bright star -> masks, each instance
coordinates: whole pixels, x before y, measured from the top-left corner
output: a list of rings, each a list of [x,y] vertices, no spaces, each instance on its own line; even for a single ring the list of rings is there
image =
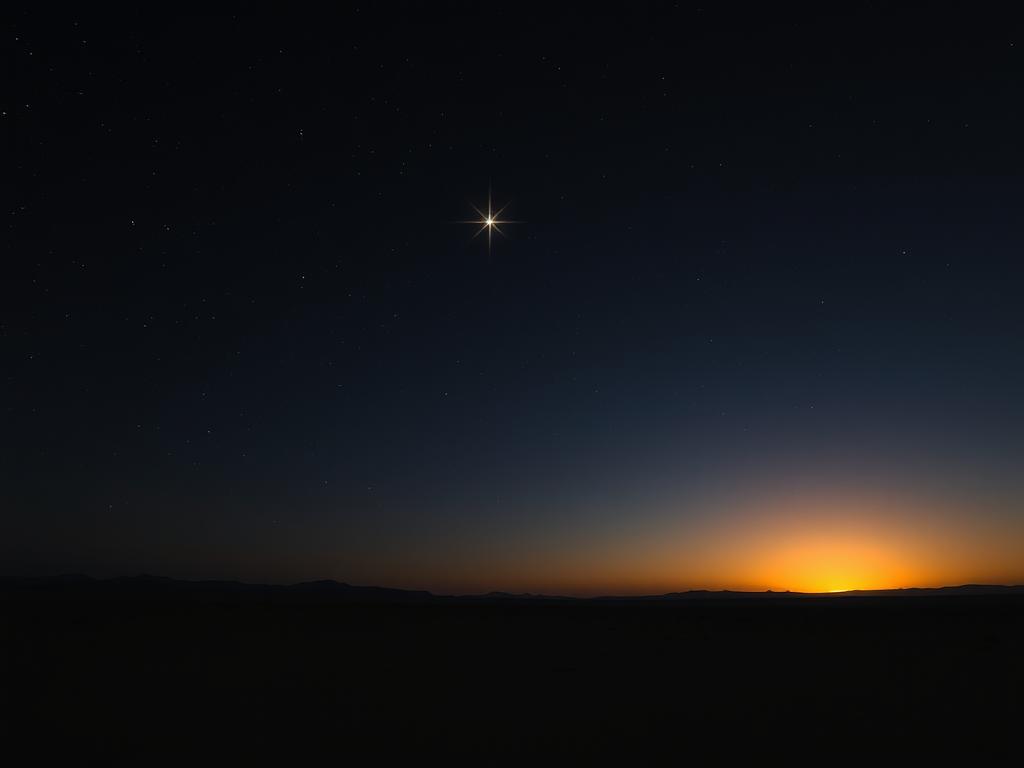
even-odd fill
[[[461,221],[458,223],[471,224],[480,227],[474,235],[475,237],[486,231],[488,240],[488,251],[490,251],[493,231],[502,234],[506,234],[501,230],[501,225],[523,223],[518,221],[501,219],[500,217],[503,211],[507,208],[507,204],[496,211],[493,208],[490,190],[489,189],[486,213],[475,206],[471,206],[474,210],[479,215],[478,219]]]

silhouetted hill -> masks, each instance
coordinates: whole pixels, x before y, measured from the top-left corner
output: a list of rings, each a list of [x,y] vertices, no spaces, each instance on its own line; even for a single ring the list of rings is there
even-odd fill
[[[129,598],[225,600],[324,602],[348,601],[371,602],[403,602],[428,600],[434,597],[429,592],[386,588],[373,586],[357,586],[330,580],[324,580],[285,585],[251,584],[235,581],[192,581],[142,574],[137,576],[96,579],[81,575],[20,579],[0,584],[0,595],[8,597],[40,598],[106,599]]]
[[[285,586],[222,581],[185,581],[149,576],[110,579],[63,576],[0,583],[0,736],[9,755],[12,743],[26,744],[34,760],[14,764],[128,765],[243,764],[320,765],[328,754],[362,764],[423,762],[433,755],[456,755],[444,765],[670,763],[710,749],[718,759],[689,761],[701,765],[781,762],[787,765],[844,762],[850,748],[864,745],[868,764],[881,755],[913,754],[915,765],[930,745],[947,763],[953,738],[969,748],[968,765],[1012,765],[1017,753],[1024,673],[1024,588],[984,585],[823,595],[697,591],[638,597],[579,599],[504,593],[449,597],[321,580]],[[789,759],[804,748],[811,760]],[[786,759],[765,760],[766,749]]]
[[[1024,594],[1024,585],[996,585],[970,584],[968,585],[948,586],[933,588],[907,588],[876,590],[855,590],[821,593],[788,591],[776,591],[752,592],[725,590],[696,590],[635,597],[607,596],[596,598],[596,600],[647,601],[696,600],[702,599],[723,600],[745,599],[743,600],[802,599],[812,598],[840,599],[852,597],[913,597],[995,595]]]
[[[813,593],[786,591],[749,592],[726,590],[695,590],[648,595],[624,596],[609,595],[587,598],[495,591],[478,595],[435,595],[427,591],[356,585],[330,580],[319,580],[286,585],[256,584],[218,580],[191,581],[147,574],[100,579],[81,574],[66,574],[57,576],[18,579],[0,583],[0,597],[33,597],[114,598],[121,597],[192,598],[206,600],[254,600],[334,602],[513,602],[643,602],[817,599],[842,599],[846,598],[971,596],[1024,594],[1024,585],[1002,585],[972,584],[931,588],[908,588],[881,590],[854,590],[838,593]]]

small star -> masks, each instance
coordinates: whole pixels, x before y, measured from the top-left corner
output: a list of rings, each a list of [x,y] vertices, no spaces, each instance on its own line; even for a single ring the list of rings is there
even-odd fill
[[[507,220],[500,218],[503,211],[507,208],[507,204],[496,211],[493,209],[491,193],[489,189],[488,196],[487,211],[485,213],[475,206],[471,206],[481,218],[472,220],[463,220],[457,223],[471,224],[479,227],[478,231],[474,234],[474,238],[485,231],[487,232],[488,244],[488,251],[490,252],[492,241],[492,234],[495,230],[500,234],[504,234],[499,225],[516,224],[523,223],[519,221]]]

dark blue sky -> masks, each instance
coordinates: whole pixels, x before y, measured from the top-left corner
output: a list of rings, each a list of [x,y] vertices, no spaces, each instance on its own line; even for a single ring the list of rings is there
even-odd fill
[[[318,577],[437,589],[529,588],[573,591],[701,586],[778,586],[785,578],[736,566],[751,531],[798,506],[804,531],[823,519],[878,520],[869,499],[887,501],[877,538],[919,579],[1024,578],[1020,473],[1024,419],[1022,215],[1024,38],[1008,19],[889,13],[868,4],[808,15],[627,4],[616,10],[433,5],[342,9],[323,16],[162,16],[148,10],[117,17],[11,14],[6,57],[14,75],[0,125],[8,151],[0,339],[4,345],[1,477],[4,561],[12,573],[155,571],[175,576],[287,580]],[[518,224],[488,247],[459,221],[486,201],[488,185]],[[962,556],[898,549],[921,525],[963,542]],[[713,539],[722,555],[705,563],[693,554]]]

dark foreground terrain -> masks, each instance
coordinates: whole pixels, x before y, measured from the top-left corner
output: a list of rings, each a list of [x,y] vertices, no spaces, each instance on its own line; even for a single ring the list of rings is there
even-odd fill
[[[546,761],[626,758],[626,764],[645,764],[658,755],[668,763],[739,763],[740,755],[797,757],[823,766],[865,756],[877,764],[919,764],[927,756],[967,755],[972,765],[997,764],[1020,754],[1024,708],[1024,596],[1017,594],[969,596],[717,599],[616,602],[571,602],[504,599],[449,601],[419,597],[332,600],[291,596],[169,595],[143,588],[98,596],[71,590],[51,589],[7,594],[1,603],[4,753],[29,755],[9,765],[49,764],[53,755],[71,756],[71,765],[240,764],[278,760],[280,764],[379,764],[396,755],[426,763],[430,754],[445,753],[477,766],[538,756]]]

